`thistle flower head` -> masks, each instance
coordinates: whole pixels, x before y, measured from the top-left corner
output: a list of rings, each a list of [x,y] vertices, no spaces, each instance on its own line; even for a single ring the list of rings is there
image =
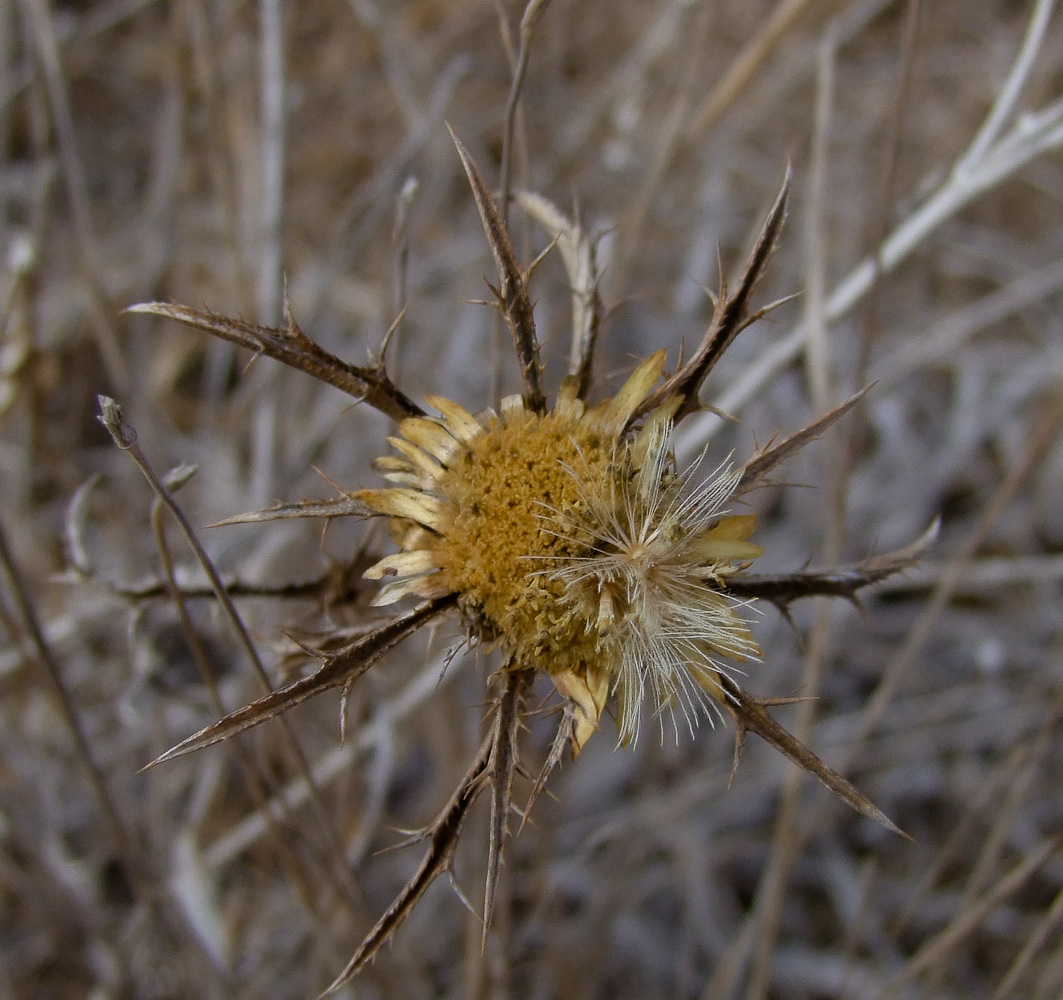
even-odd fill
[[[722,698],[720,657],[739,662],[760,656],[738,602],[725,595],[724,580],[761,552],[747,539],[754,527],[753,515],[730,516],[723,510],[740,477],[724,466],[692,488],[675,471],[670,452],[671,420],[680,400],[668,398],[633,429],[632,418],[662,373],[665,352],[658,352],[638,367],[616,396],[593,408],[585,405],[566,382],[552,411],[537,415],[517,395],[504,400],[500,411],[473,416],[456,403],[435,396],[429,400],[441,417],[405,419],[391,442],[399,454],[379,459],[376,465],[397,487],[356,493],[369,508],[387,517],[401,552],[383,558],[365,573],[370,579],[396,578],[382,587],[374,603],[389,604],[411,594],[431,598],[454,593],[473,635],[502,646],[509,669],[543,669],[579,712],[573,743],[578,750],[596,727],[610,692],[616,692],[621,741],[637,736],[643,698],[649,693],[658,713],[679,711],[691,728],[707,698]]]
[[[611,695],[615,695],[621,742],[636,738],[647,700],[660,720],[692,725],[708,707],[732,716],[737,766],[747,733],[754,732],[811,773],[859,812],[896,831],[892,823],[858,791],[777,723],[766,709],[791,699],[762,699],[742,689],[730,672],[761,653],[750,631],[748,607],[759,596],[784,609],[795,599],[819,594],[853,597],[859,588],[896,572],[917,558],[933,532],[911,546],[845,567],[770,577],[742,572],[762,550],[749,540],[756,524],[753,515],[731,513],[733,499],[764,480],[776,465],[833,424],[860,400],[862,392],[780,442],[771,442],[735,471],[726,461],[709,474],[676,470],[671,447],[672,425],[697,409],[701,386],[734,337],[765,311],[749,312],[750,296],[771,252],[785,213],[788,177],[734,291],[722,288],[710,326],[691,357],[659,385],[666,357],[661,350],[640,364],[614,397],[592,407],[587,403],[597,331],[593,307],[574,315],[574,360],[551,411],[547,407],[528,285],[530,273],[518,267],[501,215],[464,147],[455,139],[499,270],[498,304],[511,331],[525,391],[476,416],[443,396],[426,397],[439,416],[431,417],[389,380],[382,361],[358,368],[324,351],[286,314],[284,327],[269,328],[161,302],[136,306],[133,310],[173,318],[284,362],[349,393],[399,422],[391,454],[377,459],[376,467],[393,485],[244,515],[231,521],[376,513],[385,517],[398,551],[379,559],[364,576],[383,582],[372,603],[389,606],[410,595],[424,600],[348,643],[319,650],[320,668],[209,725],[157,758],[155,764],[226,739],[333,687],[347,693],[357,680],[402,639],[457,606],[472,637],[501,648],[504,668],[495,679],[489,732],[450,800],[419,835],[428,845],[420,866],[355,952],[328,992],[348,981],[377,953],[435,878],[449,869],[462,824],[479,793],[491,788],[491,810],[483,925],[487,934],[510,814],[514,775],[523,773],[518,744],[525,703],[535,673],[546,673],[563,699],[565,712],[523,812],[527,813],[568,746],[577,753],[597,727]],[[569,248],[572,261],[594,261],[562,214],[540,198],[525,204]],[[597,304],[594,269],[575,265],[570,272],[581,303]],[[123,447],[129,446],[114,415],[103,419]]]

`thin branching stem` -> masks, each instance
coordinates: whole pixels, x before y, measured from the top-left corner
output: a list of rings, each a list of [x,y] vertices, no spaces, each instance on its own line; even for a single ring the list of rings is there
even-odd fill
[[[503,225],[507,225],[510,196],[512,189],[512,162],[515,127],[522,89],[524,84],[531,53],[532,40],[536,26],[550,4],[550,0],[529,0],[521,19],[519,30],[519,46],[510,89],[503,117],[503,140],[500,173],[500,213]]]
[[[226,711],[219,692],[216,673],[189,613],[186,595],[182,593],[175,576],[173,558],[165,535],[163,502],[157,497],[153,500],[150,521],[163,576],[163,585],[175,608],[181,628],[190,652],[217,713],[223,716]],[[270,840],[285,871],[295,887],[308,911],[317,915],[320,923],[321,910],[320,902],[303,872],[299,859],[278,822],[278,816],[269,808],[270,796],[264,780],[257,771],[249,752],[238,736],[231,744],[232,751],[252,800],[265,818],[270,836]],[[346,867],[340,863],[334,864],[330,872],[339,875],[343,901],[352,912],[358,912],[352,901],[355,890]],[[335,841],[332,845],[334,860],[342,860],[342,852]],[[331,833],[331,826],[325,826],[326,835]]]
[[[119,448],[128,453],[148,482],[159,501],[174,518],[201,567],[206,574],[224,615],[237,636],[265,691],[270,691],[271,687],[267,673],[245,623],[237,610],[212,562],[181,509],[156,473],[138,444],[135,430],[125,419],[120,407],[112,398],[100,397],[100,419]],[[319,792],[314,784],[309,765],[290,722],[282,718],[281,724],[298,769],[310,784],[313,804],[323,828],[327,827],[330,821]]]

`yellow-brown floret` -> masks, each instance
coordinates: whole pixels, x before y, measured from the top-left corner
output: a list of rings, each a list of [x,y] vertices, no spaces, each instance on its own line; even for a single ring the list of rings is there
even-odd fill
[[[564,602],[565,583],[534,572],[546,561],[584,556],[584,547],[574,539],[560,537],[550,526],[550,515],[577,516],[586,502],[570,470],[579,467],[605,476],[611,456],[611,443],[604,442],[601,433],[586,423],[552,413],[541,417],[523,411],[513,419],[497,419],[438,479],[438,490],[447,500],[447,522],[442,531],[447,543],[439,551],[441,568],[460,597],[461,607],[471,621],[482,623],[510,648],[518,666],[554,665],[555,670],[593,652],[593,640],[584,624]]]

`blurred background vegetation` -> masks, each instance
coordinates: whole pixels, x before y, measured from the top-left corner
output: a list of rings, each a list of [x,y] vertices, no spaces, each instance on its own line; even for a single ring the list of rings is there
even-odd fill
[[[790,161],[796,171],[789,218],[758,304],[800,293],[742,336],[711,377],[709,399],[737,421],[700,416],[679,450],[741,457],[874,381],[861,412],[786,468],[794,487],[755,494],[762,572],[851,559],[910,541],[940,514],[942,533],[922,565],[850,606],[798,606],[792,624],[766,607],[755,628],[765,655],[746,685],[764,696],[818,695],[779,715],[916,839],[911,844],[848,812],[765,747],[752,745],[730,789],[731,735],[721,731],[615,751],[609,727],[560,772],[509,852],[489,948],[479,948],[485,815],[473,814],[454,873],[474,912],[442,881],[346,996],[410,998],[1057,998],[1063,990],[1061,581],[1063,577],[1063,364],[1063,20],[1050,3],[1003,0],[552,0],[535,26],[515,130],[513,185],[543,193],[597,236],[606,322],[597,375],[600,396],[653,349],[695,345],[712,311],[704,289],[737,272]],[[371,615],[357,571],[386,541],[362,524],[271,523],[207,529],[211,522],[275,502],[376,484],[368,460],[386,450],[387,421],[305,376],[122,307],[157,298],[275,323],[285,290],[301,327],[331,351],[362,364],[406,307],[388,355],[391,376],[414,398],[443,393],[475,411],[520,383],[484,297],[492,263],[446,121],[496,183],[523,4],[500,0],[0,0],[0,660],[0,995],[57,998],[312,998],[329,983],[418,861],[417,848],[376,854],[437,813],[479,742],[489,654],[458,655],[443,672],[456,627],[404,644],[354,690],[345,745],[329,694],[246,739],[138,774],[148,760],[218,715],[197,668],[210,666],[229,710],[258,694],[258,682],[213,599],[194,595],[183,623],[160,580],[166,550],[183,587],[201,595],[203,574],[170,522],[153,527],[151,491],[97,422],[97,393],[118,398],[155,468],[198,467],[176,496],[222,574],[244,592],[238,604],[274,684],[309,665],[290,638],[348,635]],[[532,283],[549,376],[561,377],[571,312],[566,275],[554,252]],[[515,208],[510,219],[519,255],[530,262],[550,241]],[[532,771],[544,754],[549,726],[524,738]]]

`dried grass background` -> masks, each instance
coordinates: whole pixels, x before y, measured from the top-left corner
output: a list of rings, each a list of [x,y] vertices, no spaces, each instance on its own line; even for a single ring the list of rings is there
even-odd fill
[[[755,494],[762,572],[855,557],[910,541],[938,514],[942,532],[922,567],[867,594],[864,607],[800,605],[794,626],[766,607],[756,629],[766,655],[747,685],[762,695],[819,694],[780,715],[916,839],[910,844],[851,814],[763,746],[751,746],[730,790],[731,736],[722,731],[616,751],[608,728],[560,773],[508,854],[489,947],[481,954],[479,920],[442,881],[346,995],[353,997],[704,998],[1057,998],[1063,991],[1063,780],[1061,361],[1063,357],[1063,21],[1048,2],[838,0],[553,0],[535,28],[516,132],[513,184],[543,193],[598,235],[608,319],[598,373],[602,394],[655,347],[696,343],[712,309],[702,287],[737,269],[791,159],[796,179],[788,223],[759,302],[805,291],[741,337],[710,380],[711,399],[740,422],[705,416],[682,445],[742,456],[876,379],[860,414],[785,469],[803,487]],[[414,398],[441,392],[476,410],[519,382],[484,298],[492,263],[445,118],[494,182],[523,4],[477,0],[200,2],[0,0],[0,562],[0,714],[0,996],[311,998],[329,983],[418,860],[416,849],[376,854],[436,813],[479,742],[487,657],[458,657],[439,681],[452,630],[404,644],[354,690],[346,745],[339,746],[337,698],[327,695],[247,739],[137,774],[149,759],[218,715],[196,666],[210,665],[229,709],[261,689],[213,600],[192,598],[187,628],[163,590],[150,490],[97,422],[96,393],[118,397],[156,469],[199,467],[176,496],[222,573],[248,590],[312,584],[284,597],[241,597],[238,605],[274,682],[305,666],[284,631],[311,637],[365,622],[368,590],[343,569],[384,542],[363,524],[205,526],[254,507],[332,492],[315,468],[346,489],[378,484],[367,462],[386,448],[387,421],[306,377],[121,307],[154,298],[274,320],[284,284],[300,326],[330,350],[361,363],[407,304],[388,357],[393,378]],[[533,281],[549,375],[561,371],[571,303],[556,253]],[[476,813],[457,863],[457,883],[477,910],[485,817]],[[203,576],[172,522],[161,519],[178,580],[195,591]],[[529,262],[549,240],[514,209],[517,250]],[[524,753],[537,762],[547,733],[532,731]]]

